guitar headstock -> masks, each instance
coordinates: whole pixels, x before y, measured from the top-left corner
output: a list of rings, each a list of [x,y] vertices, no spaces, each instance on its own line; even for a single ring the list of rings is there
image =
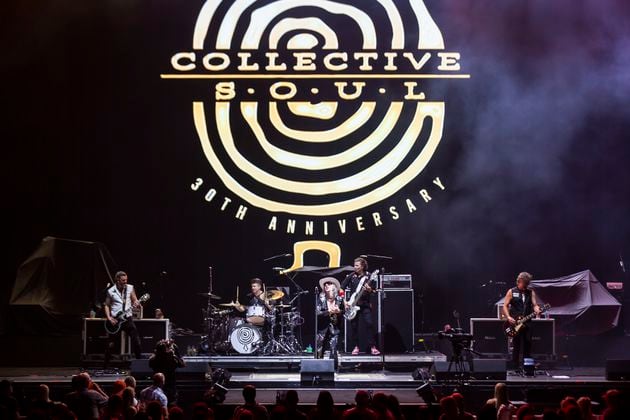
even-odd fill
[[[371,280],[376,280],[378,276],[379,270],[377,269],[373,271],[370,276],[370,280],[373,281]]]
[[[140,303],[144,303],[148,301],[150,299],[150,295],[149,293],[145,293],[138,299]]]

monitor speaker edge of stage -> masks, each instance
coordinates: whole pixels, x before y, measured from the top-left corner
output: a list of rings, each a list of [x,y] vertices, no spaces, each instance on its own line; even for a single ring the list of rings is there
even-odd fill
[[[130,367],[130,374],[138,380],[151,380],[154,373],[152,369],[149,366],[149,359],[132,359]]]
[[[606,380],[623,381],[630,381],[630,359],[606,359]]]
[[[313,385],[334,384],[334,359],[302,359],[300,365],[300,381],[302,385]]]
[[[459,368],[464,370],[458,370],[458,365],[449,361],[435,361],[432,366],[430,373],[438,381],[459,379],[472,377],[478,380],[506,380],[507,374],[507,363],[505,359],[474,359],[472,362],[472,373],[470,370],[470,365],[466,360],[459,365]]]
[[[431,367],[430,374],[434,377],[436,381],[441,381],[459,379],[465,379],[469,378],[470,374],[469,366],[466,361],[463,365],[463,371],[458,370],[456,363],[452,363],[448,361],[440,361],[436,360]]]
[[[186,362],[186,366],[181,368],[177,368],[176,375],[177,380],[197,380],[204,381],[209,370],[209,363],[206,361],[189,361]],[[149,365],[149,359],[132,359],[130,368],[132,376],[139,380],[151,380],[154,373],[153,369]]]
[[[473,372],[471,376],[478,380],[506,380],[507,376],[507,361],[504,359],[473,359]]]

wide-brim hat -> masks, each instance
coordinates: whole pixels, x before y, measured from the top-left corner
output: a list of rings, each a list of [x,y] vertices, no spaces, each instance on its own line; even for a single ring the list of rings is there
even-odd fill
[[[326,283],[332,283],[336,286],[338,290],[341,288],[340,283],[336,278],[332,277],[325,277],[321,279],[320,278],[319,283],[320,289],[323,290]]]

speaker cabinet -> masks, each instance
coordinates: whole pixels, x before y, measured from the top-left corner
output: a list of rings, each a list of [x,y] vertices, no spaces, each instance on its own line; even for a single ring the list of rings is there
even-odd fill
[[[146,318],[144,319],[133,320],[136,326],[140,337],[142,353],[153,353],[156,345],[158,341],[169,337],[168,331],[169,327],[169,319],[150,319]],[[130,347],[127,347],[127,351],[130,352]]]
[[[470,330],[473,337],[473,349],[478,352],[490,355],[505,356],[508,352],[508,341],[503,330],[504,321],[496,318],[470,318]]]
[[[404,288],[406,289],[386,289],[379,293],[379,300],[381,311],[384,352],[388,353],[398,353],[413,352],[414,342],[414,298],[413,289]]]
[[[134,323],[138,331],[141,343],[141,353],[153,353],[156,343],[160,340],[168,337],[169,319],[134,319]],[[106,349],[109,338],[104,328],[105,318],[85,318],[83,329],[83,355],[98,354],[104,354]],[[114,335],[116,353],[127,354],[131,352],[130,340],[123,331],[122,333]]]
[[[334,384],[334,359],[302,359],[300,366],[300,381],[303,386],[308,385],[314,386],[326,384],[330,385]]]
[[[606,360],[606,380],[625,381],[630,381],[630,359],[617,360],[611,359]]]
[[[555,319],[534,319],[530,322],[530,326],[532,329],[532,356],[539,359],[545,356],[556,356],[555,339]]]
[[[500,357],[504,357],[510,352],[508,340],[504,333],[504,320],[495,318],[470,318],[470,329],[473,336],[473,349],[478,352],[488,355]],[[555,356],[555,319],[533,319],[528,324],[532,332],[532,345],[531,352],[534,359],[547,358]]]
[[[195,355],[188,352],[192,351],[190,350],[199,352],[201,347],[202,339],[202,335],[198,334],[191,335],[177,335],[171,337],[177,345],[182,356],[187,355]]]
[[[379,346],[379,325],[381,325],[383,351],[388,354],[413,352],[414,348],[414,300],[413,289],[395,289],[391,288],[380,291],[371,298],[372,308],[372,319],[375,335],[374,340]],[[364,331],[363,320],[359,317],[359,346],[362,351],[367,348],[367,337],[360,332]],[[350,353],[350,323],[346,320],[344,324],[345,351]]]
[[[85,318],[83,324],[82,338],[83,344],[83,356],[105,354],[108,344],[109,338],[104,326],[105,318]],[[121,334],[117,334],[114,338],[114,352],[121,354],[124,352],[121,340]]]

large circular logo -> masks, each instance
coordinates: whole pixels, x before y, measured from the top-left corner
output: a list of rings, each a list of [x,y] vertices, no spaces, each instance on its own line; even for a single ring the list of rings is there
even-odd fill
[[[425,89],[436,79],[469,77],[460,73],[459,54],[445,51],[443,36],[422,0],[399,1],[389,0],[344,2],[323,0],[284,0],[270,1],[237,0],[233,1],[208,1],[203,5],[194,28],[192,49],[172,55],[171,64],[175,72],[161,77],[184,79],[207,79],[211,84],[211,97],[192,103],[193,120],[204,153],[213,170],[229,190],[251,205],[270,211],[307,216],[329,216],[353,212],[375,204],[397,193],[422,173],[440,144],[444,125],[444,102],[432,97]]]

